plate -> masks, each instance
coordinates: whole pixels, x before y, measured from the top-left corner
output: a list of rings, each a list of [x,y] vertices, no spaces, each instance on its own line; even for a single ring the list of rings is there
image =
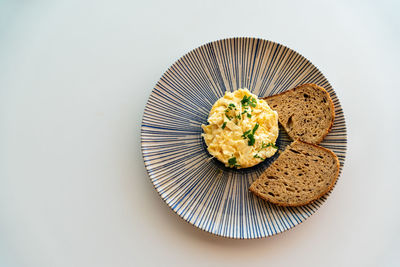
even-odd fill
[[[252,168],[236,170],[227,168],[208,154],[202,135],[201,125],[206,124],[209,111],[216,100],[224,95],[225,91],[232,91],[242,88],[247,88],[259,97],[263,97],[279,93],[305,83],[315,83],[325,88],[331,96],[335,106],[335,118],[332,130],[326,137],[321,145],[334,151],[340,161],[340,172],[343,167],[347,143],[345,119],[338,99],[331,85],[322,73],[307,59],[295,51],[275,42],[254,38],[229,38],[208,43],[191,51],[179,59],[165,72],[152,91],[145,108],[141,128],[141,142],[143,158],[151,181],[159,194],[172,210],[189,223],[203,230],[219,236],[241,239],[249,239],[271,236],[292,228],[310,217],[326,200],[329,193],[311,204],[300,207],[280,207],[264,201],[248,191],[250,184],[277,158],[277,155]],[[277,143],[281,151],[290,141],[285,132],[281,129]]]

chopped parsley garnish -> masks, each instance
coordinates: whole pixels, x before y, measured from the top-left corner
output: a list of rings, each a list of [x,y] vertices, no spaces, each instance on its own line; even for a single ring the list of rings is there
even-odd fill
[[[248,118],[251,118],[252,117],[251,113],[248,113],[248,109],[246,109],[241,113],[242,115],[246,114]]]
[[[270,147],[272,147],[276,149],[278,149],[278,147],[272,143],[267,143],[266,145],[264,141],[263,140],[261,149],[258,150],[259,153],[262,149],[272,146]],[[254,155],[254,158],[258,158],[262,160],[263,162],[265,159],[258,155],[258,153]]]
[[[252,134],[255,134],[256,130],[259,128],[259,124],[257,123],[256,123],[252,131]]]
[[[257,154],[256,155],[255,153],[254,158],[258,158],[262,160],[263,161],[266,159],[264,158],[263,158]]]
[[[243,107],[244,106],[248,106],[250,105],[252,107],[256,107],[257,103],[257,100],[251,96],[246,96],[246,95],[242,98],[241,102]]]
[[[248,144],[249,146],[253,146],[255,143],[255,141],[254,134],[248,134],[247,136],[249,139]]]
[[[249,105],[250,95],[249,97],[246,95],[242,98],[241,103],[243,106],[248,106]]]
[[[246,138],[250,139],[248,140],[248,144],[249,146],[253,146],[255,144],[255,140],[254,135],[259,126],[259,125],[257,122],[256,124],[252,130],[248,130],[244,132],[242,136],[245,140]]]
[[[221,128],[224,129],[226,126],[227,122],[224,122]]]
[[[261,150],[268,147],[270,143],[266,144],[264,143],[266,142],[262,141],[262,145],[260,150],[258,151],[262,151]]]
[[[233,158],[228,159],[228,162],[229,166],[235,166],[233,167],[241,166],[237,164],[236,157],[231,157]]]
[[[249,103],[251,107],[255,108],[257,104],[257,100],[255,98],[251,97],[250,103]]]
[[[261,148],[257,151],[259,152],[265,148],[270,147],[270,146],[276,149],[278,149],[278,147],[272,143],[268,143],[266,144],[263,140]]]
[[[232,114],[231,112],[234,108],[236,111],[236,106],[232,103],[231,102],[228,106],[228,107],[225,111],[225,116],[230,120],[235,117],[237,117],[236,114]],[[229,116],[232,115],[234,116]]]
[[[269,146],[271,146],[275,149],[279,149],[277,148],[279,147],[271,143],[269,143]]]
[[[264,149],[265,148],[270,147],[270,146],[276,149],[278,149],[278,147],[272,143],[267,143],[266,145],[264,141],[262,142],[262,146],[260,150]]]
[[[240,113],[235,117],[240,120],[241,118],[241,114]]]
[[[252,131],[250,130],[246,131],[245,131],[242,136],[245,140],[246,139],[248,134]]]

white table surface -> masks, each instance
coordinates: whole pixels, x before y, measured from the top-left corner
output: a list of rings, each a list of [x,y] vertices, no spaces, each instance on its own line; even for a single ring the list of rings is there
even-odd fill
[[[10,267],[85,266],[373,266],[400,266],[400,176],[398,171],[400,142],[399,65],[400,46],[399,1],[317,1],[313,2],[301,1],[152,1],[0,1],[0,266]],[[348,129],[348,152],[343,174],[327,202],[307,221],[291,230],[273,237],[257,240],[235,240],[220,238],[197,229],[181,219],[161,200],[150,182],[143,163],[140,147],[140,125],[144,107],[152,89],[164,71],[180,56],[206,42],[234,36],[260,37],[282,43],[306,56],[325,74],[338,94],[345,112]]]

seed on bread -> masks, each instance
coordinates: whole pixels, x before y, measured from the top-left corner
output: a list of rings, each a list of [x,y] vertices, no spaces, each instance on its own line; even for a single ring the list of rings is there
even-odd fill
[[[250,187],[250,191],[265,200],[281,206],[299,206],[308,204],[326,194],[334,185],[339,173],[339,163],[338,159],[334,153],[328,149],[315,145],[296,140],[285,148],[285,149],[280,155],[254,183]]]
[[[323,88],[314,84],[305,84],[279,94],[264,98],[272,109],[278,112],[279,122],[288,134],[293,140],[299,139],[302,141],[314,144],[320,143],[329,132],[333,124],[334,118],[334,106],[328,92]]]

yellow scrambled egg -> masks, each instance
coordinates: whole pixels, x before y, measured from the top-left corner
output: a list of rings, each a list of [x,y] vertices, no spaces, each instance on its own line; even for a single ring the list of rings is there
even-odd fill
[[[202,125],[204,133],[202,135],[207,145],[210,154],[222,162],[228,167],[247,168],[255,165],[274,155],[277,150],[275,143],[279,133],[278,122],[278,114],[269,107],[266,101],[258,99],[256,95],[252,94],[246,89],[240,89],[233,92],[226,92],[224,96],[216,101],[209,114],[208,121],[209,125]]]

